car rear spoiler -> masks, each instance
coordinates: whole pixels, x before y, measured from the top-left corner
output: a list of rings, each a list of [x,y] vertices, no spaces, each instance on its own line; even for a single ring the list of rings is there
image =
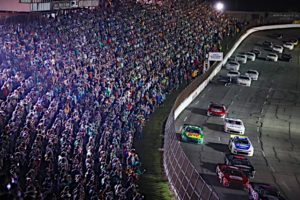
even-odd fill
[[[230,137],[231,138],[236,138],[234,137],[243,138],[247,138],[247,136],[239,135],[235,134],[231,134]]]

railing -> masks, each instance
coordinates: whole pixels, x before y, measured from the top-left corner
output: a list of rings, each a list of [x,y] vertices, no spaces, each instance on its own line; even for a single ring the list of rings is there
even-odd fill
[[[163,162],[166,175],[168,178],[171,187],[177,199],[188,200],[194,200],[198,199],[209,200],[218,200],[219,198],[210,186],[206,184],[202,177],[189,160],[186,155],[183,151],[175,133],[175,114],[174,112],[204,81],[206,81],[216,68],[219,63],[214,63],[207,72],[199,77],[195,80],[178,96],[165,124],[165,133]]]
[[[166,175],[177,199],[188,200],[194,200],[198,199],[209,200],[218,200],[219,198],[209,185],[207,185],[201,176],[194,167],[189,160],[183,151],[177,138],[174,132],[175,128],[174,114],[173,110],[172,110],[166,122],[165,127],[164,155],[164,159],[163,162]]]

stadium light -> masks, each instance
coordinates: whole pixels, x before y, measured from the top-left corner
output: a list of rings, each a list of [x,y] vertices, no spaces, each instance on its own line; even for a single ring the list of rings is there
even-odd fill
[[[224,9],[224,4],[221,2],[217,2],[215,5],[215,9],[219,11],[223,11]]]

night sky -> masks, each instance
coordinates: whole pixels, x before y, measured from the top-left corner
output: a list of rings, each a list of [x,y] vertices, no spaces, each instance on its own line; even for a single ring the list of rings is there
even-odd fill
[[[284,11],[296,11],[300,12],[300,0],[219,0],[220,1],[224,3],[226,8],[224,9],[228,10],[232,10],[251,11]],[[218,1],[218,0],[214,0],[214,1]]]

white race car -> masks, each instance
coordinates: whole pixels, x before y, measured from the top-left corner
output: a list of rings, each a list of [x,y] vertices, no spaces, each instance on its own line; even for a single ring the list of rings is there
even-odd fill
[[[235,133],[243,135],[245,132],[245,127],[242,120],[238,119],[230,118],[225,118],[224,123],[224,131],[227,133]]]
[[[237,56],[235,57],[237,61],[245,64],[246,62],[247,64],[247,56],[241,54],[237,54],[239,55],[235,55]]]
[[[294,48],[294,46],[292,42],[285,42],[283,45],[283,47],[289,49],[289,50],[293,50]]]
[[[251,78],[247,75],[239,75],[241,76],[237,77],[237,84],[250,87],[251,85]]]
[[[237,61],[235,56],[231,56],[233,57],[228,58],[227,62],[233,61],[236,62]]]
[[[256,70],[248,70],[245,74],[249,76],[252,80],[258,80],[259,74],[260,73]]]
[[[256,49],[252,49],[251,52],[253,52],[256,56],[257,57],[261,55],[261,51],[260,50],[255,48]]]
[[[272,50],[279,53],[283,53],[283,48],[284,50],[283,46],[278,45],[274,45],[272,48]]]
[[[247,57],[248,60],[255,61],[256,57],[256,54],[252,52],[247,52],[243,54]]]
[[[227,73],[227,77],[234,78],[238,77],[239,75],[240,77],[240,72],[236,71],[230,71]]]
[[[264,41],[263,44],[264,47],[269,47],[270,49],[273,45],[273,43],[269,41]]]
[[[266,60],[277,62],[278,60],[278,55],[275,53],[269,53],[266,58]]]
[[[231,61],[227,62],[225,66],[227,70],[229,70],[238,71],[240,67],[240,64],[238,62],[234,61]]]
[[[234,154],[250,156],[253,156],[254,150],[254,149],[250,140],[247,136],[237,135],[230,135],[229,145],[228,146],[231,153]]]

